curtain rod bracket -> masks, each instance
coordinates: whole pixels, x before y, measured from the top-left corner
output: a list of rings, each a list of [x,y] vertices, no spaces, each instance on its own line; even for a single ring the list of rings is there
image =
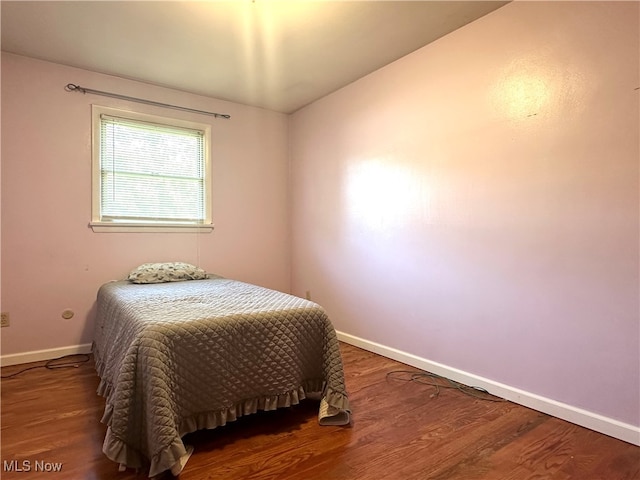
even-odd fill
[[[216,118],[230,119],[231,115],[200,110],[179,106],[133,97],[107,92],[82,87],[72,83],[70,83],[65,86],[65,90],[69,92],[80,92],[84,94],[88,93],[119,99],[155,106],[174,109],[194,113],[212,116]]]

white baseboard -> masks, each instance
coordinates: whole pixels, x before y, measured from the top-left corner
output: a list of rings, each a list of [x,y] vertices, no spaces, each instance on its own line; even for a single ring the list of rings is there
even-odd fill
[[[450,379],[464,384],[482,388],[499,397],[621,440],[640,446],[640,427],[628,424],[576,407],[550,399],[503,384],[408,353],[342,332],[336,332],[339,340],[363,349],[400,362]],[[80,354],[87,354],[91,352],[91,344],[79,345],[0,356],[0,366],[7,366],[53,359],[67,355]]]
[[[625,423],[579,408],[550,399],[503,384],[435,362],[386,346],[342,332],[337,332],[338,339],[346,343],[417,368],[448,378],[466,385],[480,387],[499,397],[527,407],[590,429],[635,445],[640,445],[640,427]]]
[[[92,344],[84,344],[78,345],[51,349],[4,355],[0,356],[0,366],[4,367],[14,365],[34,362],[53,359],[68,355],[79,354],[87,354],[91,352]]]

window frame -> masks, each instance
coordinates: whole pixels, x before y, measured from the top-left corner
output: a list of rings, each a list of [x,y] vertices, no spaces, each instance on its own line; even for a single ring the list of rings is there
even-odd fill
[[[92,210],[90,226],[94,232],[176,232],[180,233],[197,232],[211,232],[214,227],[212,220],[212,182],[210,152],[211,125],[187,120],[172,118],[96,105],[92,105]],[[149,220],[133,222],[112,220],[106,221],[101,218],[101,205],[102,181],[100,157],[100,147],[101,115],[124,118],[128,120],[152,123],[176,127],[203,131],[204,151],[204,179],[205,191],[204,200],[205,217],[203,221],[190,223],[182,222],[178,223]]]

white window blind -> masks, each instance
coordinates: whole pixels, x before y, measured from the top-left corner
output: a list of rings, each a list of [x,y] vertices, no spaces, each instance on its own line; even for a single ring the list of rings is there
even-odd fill
[[[205,131],[161,124],[102,114],[100,118],[100,148],[99,152],[100,172],[100,222],[135,222],[197,224],[205,222],[207,218],[207,189],[205,145]]]

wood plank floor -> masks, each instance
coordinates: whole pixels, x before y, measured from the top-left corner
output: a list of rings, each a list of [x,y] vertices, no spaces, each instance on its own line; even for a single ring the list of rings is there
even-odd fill
[[[441,390],[438,396],[432,386],[387,378],[387,373],[399,369],[415,369],[345,344],[341,344],[347,382],[353,413],[353,424],[348,427],[318,426],[316,402],[306,401],[290,409],[247,416],[222,428],[187,435],[186,443],[195,446],[195,451],[180,477],[184,480],[380,480],[384,479],[413,480],[640,480],[640,448],[509,402],[492,402],[475,399],[455,390]],[[121,472],[100,452],[106,428],[100,423],[105,401],[96,394],[98,379],[92,362],[73,368],[52,370],[36,369],[1,382],[1,479],[106,479],[129,480],[146,478],[145,473]],[[2,368],[4,376],[25,366]]]

